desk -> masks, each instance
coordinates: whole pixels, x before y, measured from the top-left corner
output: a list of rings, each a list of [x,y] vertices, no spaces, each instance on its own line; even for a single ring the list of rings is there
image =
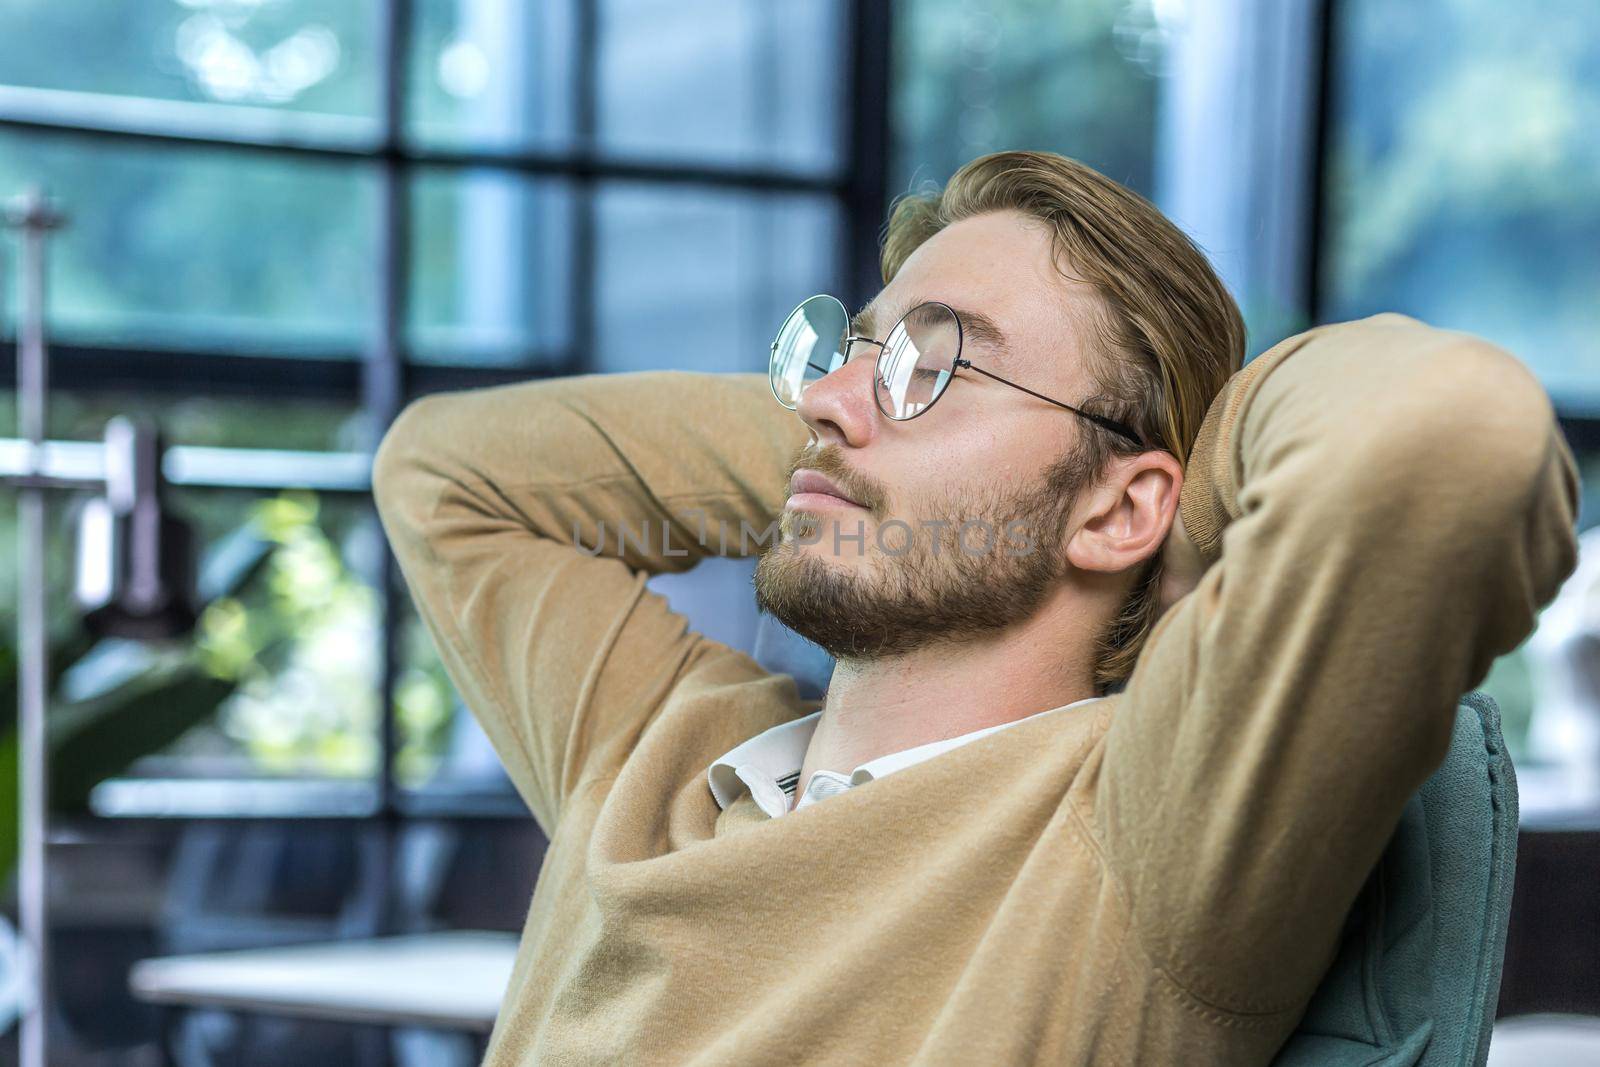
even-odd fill
[[[1495,1025],[1486,1067],[1573,1067],[1600,1062],[1600,1018],[1556,1015],[1533,1015],[1502,1020]]]
[[[517,935],[503,932],[452,931],[435,933],[154,958],[136,962],[128,980],[135,998],[149,1002],[187,1007],[208,1007],[382,1026],[413,1026],[489,1033],[510,977],[518,941]]]

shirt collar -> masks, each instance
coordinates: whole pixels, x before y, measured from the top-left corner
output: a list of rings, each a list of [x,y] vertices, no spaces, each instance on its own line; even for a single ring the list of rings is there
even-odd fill
[[[769,728],[736,746],[711,764],[707,773],[710,790],[721,808],[725,808],[747,788],[762,810],[773,816],[789,811],[798,788],[798,779],[807,749],[822,711]],[[848,778],[852,787],[925,760],[999,730],[1100,699],[1094,696],[1006,722],[877,757],[856,767]]]
[[[772,814],[771,807],[781,805],[781,810],[788,810],[790,797],[794,796],[805,753],[822,712],[818,711],[770,728],[736,746],[712,764],[707,773],[710,788],[720,807],[725,809],[742,791],[741,784],[750,791],[760,806]]]

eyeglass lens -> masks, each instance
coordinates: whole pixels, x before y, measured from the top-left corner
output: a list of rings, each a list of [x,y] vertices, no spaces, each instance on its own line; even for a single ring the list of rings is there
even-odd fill
[[[844,364],[844,341],[848,333],[849,317],[845,307],[838,299],[827,295],[817,295],[807,299],[792,311],[784,322],[772,347],[769,377],[774,394],[779,402],[792,409],[797,405],[801,393],[812,383]]]
[[[874,389],[879,407],[889,417],[900,420],[912,418],[924,411],[940,396],[950,381],[960,344],[960,327],[954,312],[940,303],[924,303],[908,312],[890,332],[878,361]]]
[[[874,379],[875,400],[886,416],[899,420],[913,418],[932,404],[948,386],[960,345],[960,325],[953,311],[941,303],[923,303],[904,316],[890,332],[877,358]],[[844,364],[845,339],[849,333],[849,317],[844,305],[834,297],[818,294],[801,303],[786,319],[773,345],[769,376],[774,394],[786,407],[795,408],[805,388]]]

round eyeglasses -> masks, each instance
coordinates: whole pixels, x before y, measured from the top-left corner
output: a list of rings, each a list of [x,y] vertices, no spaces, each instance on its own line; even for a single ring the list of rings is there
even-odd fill
[[[944,394],[959,368],[965,367],[1096,423],[1143,449],[1145,445],[1137,433],[1123,423],[1069,405],[1002,378],[962,358],[962,324],[957,312],[942,302],[925,302],[911,309],[892,327],[885,341],[851,335],[849,314],[842,302],[828,294],[817,294],[800,303],[786,318],[771,346],[769,380],[776,400],[794,411],[804,390],[848,361],[851,345],[858,342],[879,347],[873,382],[875,399],[882,414],[900,422],[923,414]]]

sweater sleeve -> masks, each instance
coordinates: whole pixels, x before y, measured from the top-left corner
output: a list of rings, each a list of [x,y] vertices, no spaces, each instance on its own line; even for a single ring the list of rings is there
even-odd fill
[[[732,679],[763,673],[750,658],[696,633],[643,583],[651,573],[687,570],[707,555],[751,555],[782,505],[790,457],[807,439],[804,424],[774,402],[764,375],[669,371],[572,377],[432,395],[412,402],[389,428],[374,459],[373,486],[379,513],[413,598],[458,691],[487,734],[519,792],[546,833],[553,833],[566,800],[585,779],[615,773],[671,690],[693,671],[722,670]]]
[[[1115,711],[1094,791],[1093,830],[1131,909],[1134,931],[1156,966],[1203,1006],[1239,1014],[1302,1006],[1330,962],[1346,915],[1409,798],[1445,758],[1459,697],[1482,682],[1494,658],[1517,647],[1576,563],[1577,469],[1543,388],[1514,357],[1488,343],[1393,314],[1313,330],[1280,344],[1236,373],[1208,410],[1179,500],[1185,527],[1211,565],[1195,589],[1159,619]]]

